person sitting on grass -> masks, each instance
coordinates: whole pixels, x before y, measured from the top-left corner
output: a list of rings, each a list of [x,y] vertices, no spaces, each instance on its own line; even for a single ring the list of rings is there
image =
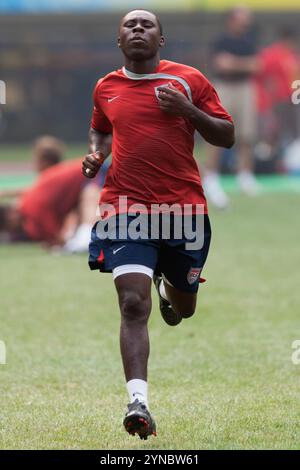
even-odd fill
[[[99,195],[99,187],[102,186],[107,167],[103,169],[102,174],[92,183],[87,181],[81,173],[81,158],[51,165],[47,169],[43,169],[33,186],[23,191],[18,200],[10,204],[0,205],[0,232],[4,233],[4,239],[11,242],[20,241],[31,241],[42,242],[45,246],[52,247],[57,246],[62,247],[69,252],[87,251],[91,228],[96,219],[96,212]],[[112,142],[107,142],[108,152]]]
[[[65,150],[65,146],[62,141],[52,136],[45,135],[36,139],[33,144],[32,153],[32,157],[31,164],[33,171],[39,175],[46,170],[51,167],[62,162]],[[0,191],[0,197],[3,198],[16,197],[20,197],[26,190],[26,188],[22,187],[18,188],[4,190]]]

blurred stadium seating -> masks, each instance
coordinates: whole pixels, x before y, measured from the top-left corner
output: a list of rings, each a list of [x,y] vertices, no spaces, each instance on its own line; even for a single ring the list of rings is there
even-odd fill
[[[8,1],[0,0],[0,11],[7,14],[0,15],[0,60],[2,65],[0,79],[7,83],[7,104],[2,107],[2,120],[0,116],[0,132],[1,142],[20,143],[28,141],[41,134],[49,133],[70,141],[84,141],[86,137],[91,106],[91,92],[98,77],[120,66],[121,58],[116,46],[117,24],[122,13],[138,4],[136,1],[60,1]],[[223,22],[223,13],[214,7],[229,7],[235,2],[222,0],[176,2],[176,8],[186,9],[180,12],[172,11],[175,2],[143,2],[143,6],[151,8],[159,12],[162,5],[161,17],[167,39],[167,45],[161,56],[195,66],[210,76],[209,46]],[[279,4],[277,0],[263,2],[269,10],[256,12],[256,28],[259,42],[262,46],[272,41],[278,28],[284,26],[297,27],[300,21],[300,7],[296,1],[292,0],[285,2],[286,8],[294,6],[295,10],[272,10],[270,6]],[[85,9],[79,15],[73,12]],[[46,9],[56,14],[44,13]],[[259,5],[255,0],[249,4]],[[119,10],[112,13],[111,9]],[[97,12],[91,11],[97,7]]]

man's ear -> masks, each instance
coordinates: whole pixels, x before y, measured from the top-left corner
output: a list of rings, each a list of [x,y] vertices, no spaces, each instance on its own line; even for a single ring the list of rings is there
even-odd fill
[[[118,47],[120,47],[120,37],[118,37],[117,40]]]
[[[164,36],[161,36],[159,44],[160,47],[164,47],[165,45],[165,40]]]

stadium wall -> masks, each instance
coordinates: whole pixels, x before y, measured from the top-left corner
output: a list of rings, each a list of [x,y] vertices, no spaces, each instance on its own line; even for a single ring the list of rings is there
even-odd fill
[[[0,106],[0,142],[20,142],[29,141],[39,134],[50,133],[70,141],[81,141],[86,139],[92,105],[91,101],[92,91],[97,79],[110,71],[118,68],[122,63],[122,58],[119,50],[116,46],[117,26],[121,14],[98,14],[58,15],[12,15],[0,17],[0,79],[6,83],[6,104]],[[209,52],[210,45],[224,23],[222,12],[162,13],[160,17],[162,21],[167,42],[166,48],[162,52],[162,57],[181,62],[197,67],[207,75],[211,76]],[[265,45],[275,39],[278,30],[286,26],[297,28],[300,22],[300,11],[274,12],[260,11],[255,14],[256,20],[255,32],[259,45]]]

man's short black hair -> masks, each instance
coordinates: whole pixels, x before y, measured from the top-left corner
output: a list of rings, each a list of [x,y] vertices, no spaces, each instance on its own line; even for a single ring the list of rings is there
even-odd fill
[[[151,14],[155,17],[159,27],[160,35],[163,35],[163,28],[161,22],[159,18],[156,14],[151,11],[141,8],[137,8],[133,10],[131,10],[124,15],[125,16],[127,16],[127,14],[132,12],[133,11],[139,10],[142,11],[146,11]]]

